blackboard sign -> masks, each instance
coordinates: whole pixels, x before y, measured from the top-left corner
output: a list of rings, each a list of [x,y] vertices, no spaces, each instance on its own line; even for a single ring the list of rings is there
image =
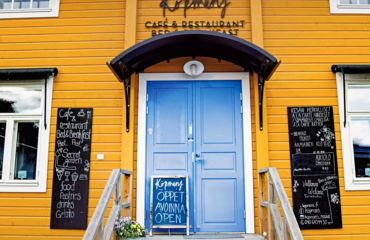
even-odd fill
[[[151,234],[153,228],[187,228],[187,233],[189,236],[189,232],[188,191],[188,176],[152,176],[151,179]]]
[[[90,160],[93,108],[58,108],[55,146],[54,169],[51,214],[51,219],[50,228],[55,229],[86,229],[87,225],[88,203]]]
[[[338,174],[334,124],[333,121],[333,108],[330,106],[320,106],[318,107],[288,107],[289,138],[290,142],[291,166],[293,201],[293,207],[295,215],[301,229],[342,228],[342,223],[340,197]]]

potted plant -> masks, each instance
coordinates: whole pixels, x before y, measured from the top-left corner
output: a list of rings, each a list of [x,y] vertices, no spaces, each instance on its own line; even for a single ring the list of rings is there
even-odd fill
[[[124,217],[126,218],[120,218],[116,220],[114,229],[118,238],[122,240],[131,239],[135,239],[139,238],[144,239],[146,234],[145,229],[138,223],[134,221],[130,218],[128,217]]]

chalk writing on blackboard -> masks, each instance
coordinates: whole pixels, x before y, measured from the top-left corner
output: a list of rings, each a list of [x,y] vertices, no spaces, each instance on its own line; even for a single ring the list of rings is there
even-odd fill
[[[342,227],[340,198],[337,166],[337,162],[333,116],[333,110],[331,106],[320,106],[318,107],[288,107],[288,116],[291,162],[293,202],[293,207],[295,215],[299,224],[302,229],[338,228]]]
[[[151,181],[151,233],[153,228],[187,228],[187,235],[189,232],[189,216],[188,205],[189,207],[188,198],[188,180],[187,176],[152,176]]]
[[[86,229],[87,223],[88,198],[90,163],[90,149],[92,133],[92,108],[58,108],[56,136],[54,158],[54,170],[52,200],[51,219],[50,227],[57,229]]]

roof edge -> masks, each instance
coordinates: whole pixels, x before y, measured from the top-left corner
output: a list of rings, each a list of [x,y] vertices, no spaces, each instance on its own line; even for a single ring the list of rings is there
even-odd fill
[[[109,62],[108,65],[112,71],[121,81],[134,73],[144,71],[147,67],[169,59],[180,57],[194,57],[199,56],[216,58],[228,61],[254,72],[262,76],[264,80],[268,80],[276,69],[280,62],[278,59],[262,48],[244,39],[222,33],[198,30],[183,31],[173,32],[162,35],[155,36],[138,43],[123,51]],[[170,52],[168,58],[159,55],[155,51],[162,51],[168,43],[169,49],[181,48],[184,41],[189,44],[189,49],[193,48],[193,51],[183,52],[178,52],[178,54],[174,54]],[[207,41],[205,40],[209,38],[209,44],[216,47],[223,46],[225,47],[224,51],[220,51],[218,56],[211,51],[211,47],[207,49],[203,49],[200,47],[190,47],[197,41],[204,45]],[[231,57],[224,52],[227,50],[237,51],[239,55],[243,54],[247,57],[243,59],[235,57]],[[186,42],[189,38],[191,42]],[[199,55],[196,54],[199,49]],[[146,55],[149,51],[151,54]],[[162,54],[166,54],[164,51]]]
[[[331,68],[332,72],[335,73],[340,72],[354,74],[359,74],[370,73],[370,64],[333,64]]]
[[[24,68],[4,69],[0,69],[0,80],[30,80],[43,79],[51,76],[55,76],[58,74],[58,70],[55,66],[54,68]]]

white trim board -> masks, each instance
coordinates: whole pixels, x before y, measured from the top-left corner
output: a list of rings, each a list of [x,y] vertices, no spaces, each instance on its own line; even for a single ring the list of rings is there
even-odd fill
[[[339,71],[336,75],[337,90],[340,122],[341,135],[342,149],[343,162],[344,174],[345,190],[370,190],[370,179],[356,178],[354,162],[353,155],[353,147],[352,140],[350,132],[350,114],[345,113],[344,108],[344,98],[343,79],[343,75]],[[346,96],[347,112],[348,110],[348,86],[349,84],[353,85],[357,84],[362,85],[370,85],[370,74],[346,74]],[[344,118],[345,114],[347,114],[346,119],[346,126],[344,126]]]
[[[137,200],[136,215],[137,221],[144,226],[145,206],[145,172],[146,160],[145,156],[146,150],[146,105],[147,83],[149,81],[166,81],[221,80],[240,80],[242,84],[243,112],[243,139],[244,175],[246,224],[246,233],[254,233],[254,219],[253,176],[252,153],[252,142],[251,119],[250,85],[249,72],[240,73],[230,72],[225,72],[221,73],[206,73],[194,78],[182,73],[155,73],[139,74],[138,127],[138,139],[137,162]]]
[[[340,0],[330,0],[330,13],[333,14],[369,14],[370,12],[370,5],[366,4],[340,4]]]
[[[47,88],[45,89],[44,80],[25,81],[27,82],[19,81],[7,82],[2,84],[13,86],[15,85],[32,87],[33,85],[41,86],[42,92],[42,97],[41,101],[42,105],[42,112],[43,114],[31,115],[22,114],[21,116],[14,115],[14,117],[8,115],[3,118],[4,114],[0,114],[0,119],[3,120],[13,118],[20,120],[39,120],[40,122],[38,152],[36,170],[36,180],[12,180],[6,179],[0,180],[0,192],[46,192],[47,188],[47,180],[49,156],[48,157],[49,148],[51,113],[52,98],[54,77],[50,76],[47,80]],[[4,162],[4,167],[3,172],[7,174],[11,172],[13,161]],[[14,134],[13,128],[14,124],[7,126],[7,139],[10,139],[12,134]],[[10,141],[5,141],[5,148],[9,149],[16,146]],[[11,159],[10,154],[16,150],[11,151],[5,151],[4,159]],[[46,130],[44,127],[43,121],[44,121],[44,113],[46,116]],[[46,102],[44,98],[44,91],[46,91],[47,97]],[[46,112],[44,112],[44,104],[46,104]]]
[[[50,8],[34,8],[14,9],[0,9],[0,19],[4,19],[35,18],[58,17],[59,16],[59,12],[60,0],[50,0],[49,7]]]

